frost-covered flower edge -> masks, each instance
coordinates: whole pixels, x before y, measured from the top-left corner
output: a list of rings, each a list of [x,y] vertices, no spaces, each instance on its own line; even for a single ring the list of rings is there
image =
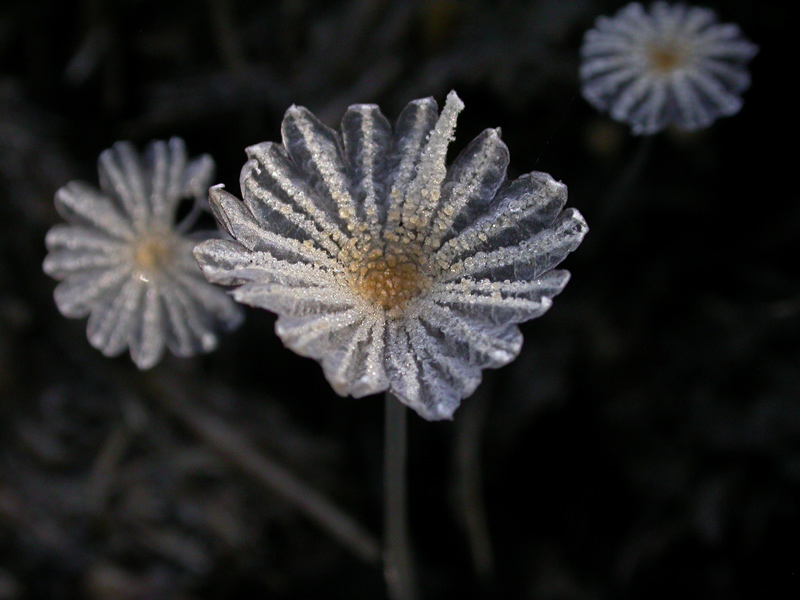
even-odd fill
[[[587,31],[581,49],[582,61],[580,72],[583,98],[602,112],[608,112],[613,119],[630,124],[634,135],[651,135],[672,124],[683,130],[694,130],[706,127],[719,117],[730,116],[739,112],[743,104],[740,95],[750,86],[750,76],[746,66],[758,51],[758,47],[745,39],[736,24],[720,24],[712,9],[658,1],[645,9],[638,1],[628,4],[612,17],[599,16],[594,28]]]
[[[282,121],[282,144],[267,142],[249,147],[240,179],[244,202],[215,185],[209,193],[213,212],[234,240],[209,240],[194,250],[205,276],[214,283],[237,286],[232,293],[237,301],[278,313],[276,332],[288,348],[321,362],[327,380],[338,394],[359,397],[388,390],[428,420],[449,419],[462,400],[480,384],[482,368],[496,368],[511,362],[521,350],[522,336],[516,324],[542,315],[566,284],[570,274],[553,268],[580,243],[588,228],[576,209],[563,210],[567,188],[546,174],[535,172],[507,182],[508,151],[496,129],[486,129],[446,168],[446,155],[463,102],[451,91],[440,116],[433,98],[412,101],[401,113],[394,130],[376,105],[353,105],[345,112],[339,133],[323,125],[306,108],[291,106]]]
[[[217,329],[230,330],[239,325],[244,312],[227,294],[204,279],[192,255],[197,240],[183,235],[196,211],[190,212],[184,222],[175,227],[176,212],[181,199],[194,199],[195,207],[204,202],[215,165],[208,154],[189,162],[183,140],[173,137],[169,142],[155,141],[150,143],[141,157],[129,142],[119,142],[101,154],[98,163],[101,190],[75,180],[56,192],[56,208],[68,223],[56,225],[48,231],[45,242],[49,252],[43,263],[44,272],[61,281],[53,293],[57,306],[64,316],[74,318],[89,317],[86,333],[91,344],[108,356],[117,356],[130,347],[131,358],[141,370],[159,363],[166,345],[175,355],[186,356],[213,350],[217,346]]]

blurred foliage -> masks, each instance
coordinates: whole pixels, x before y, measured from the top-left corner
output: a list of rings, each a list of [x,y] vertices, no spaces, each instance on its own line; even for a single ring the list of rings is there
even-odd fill
[[[380,598],[386,596],[380,568],[363,563],[229,461],[164,407],[170,396],[194,389],[192,401],[319,489],[376,533],[380,527],[382,400],[340,399],[328,387],[317,364],[284,350],[272,332],[273,316],[249,309],[246,324],[210,356],[184,360],[171,357],[149,374],[140,374],[126,356],[108,361],[87,345],[83,323],[61,318],[52,301],[53,282],[41,272],[44,232],[58,220],[51,200],[56,189],[72,179],[94,180],[96,157],[118,139],[186,138],[191,156],[209,152],[218,162],[217,180],[235,191],[246,145],[278,138],[281,115],[290,103],[304,104],[333,125],[350,102],[378,102],[391,120],[410,99],[457,89],[467,105],[458,125],[461,146],[485,127],[501,126],[512,156],[511,175],[542,169],[569,185],[571,205],[581,210],[592,228],[584,245],[564,263],[574,278],[548,315],[523,327],[527,340],[518,361],[492,374],[449,424],[410,419],[410,519],[423,598],[571,599],[636,598],[796,598],[800,513],[800,204],[793,177],[797,131],[796,99],[787,92],[787,58],[794,49],[784,2],[744,0],[708,3],[761,47],[742,113],[696,134],[632,138],[626,128],[592,112],[577,92],[578,46],[597,15],[613,13],[622,2],[549,0],[281,1],[25,0],[0,6],[0,599],[273,598]]]

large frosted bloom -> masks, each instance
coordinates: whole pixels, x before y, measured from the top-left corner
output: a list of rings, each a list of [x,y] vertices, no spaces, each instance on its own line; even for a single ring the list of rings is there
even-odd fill
[[[656,1],[647,10],[639,3],[628,4],[613,17],[599,16],[594,28],[586,32],[581,50],[582,62],[580,73],[583,97],[600,111],[609,112],[612,118],[630,125],[634,134],[650,135],[672,124],[683,130],[694,130],[706,127],[718,118],[738,113],[743,103],[740,94],[750,86],[750,75],[745,65],[757,54],[757,47],[742,36],[736,24],[718,24],[716,14],[710,9]]]
[[[189,162],[182,139],[174,138],[168,142],[152,141],[141,158],[129,143],[120,142],[101,154],[98,164],[101,191],[83,182],[71,182],[56,192],[56,207],[69,224],[59,224],[49,230],[45,240],[49,253],[44,260],[43,271],[62,282],[55,288],[55,301],[61,313],[68,317],[79,318],[89,316],[87,331],[89,342],[108,356],[120,355],[129,346],[132,359],[140,369],[148,369],[160,361],[166,345],[175,355],[186,356],[215,349],[217,342],[217,329],[234,329],[241,321],[243,312],[228,295],[205,280],[191,253],[197,241],[182,235],[189,221],[176,228],[174,224],[178,206],[183,198],[204,203],[214,164],[208,155]]]
[[[244,203],[217,186],[209,192],[213,211],[235,241],[210,239],[194,250],[205,275],[213,282],[238,287],[232,292],[237,301],[277,312],[276,332],[288,348],[320,361],[327,379],[338,394],[359,397],[388,390],[428,420],[451,418],[461,399],[471,394],[481,381],[481,368],[496,368],[511,362],[521,350],[522,337],[516,324],[542,315],[567,282],[569,273],[552,269],[580,243],[587,229],[584,218],[574,209],[562,211],[567,195],[566,187],[545,173],[532,173],[510,182],[505,178],[509,152],[496,129],[484,130],[447,169],[446,155],[463,102],[452,91],[440,116],[433,98],[412,101],[402,112],[394,129],[375,105],[351,105],[342,119],[341,134],[323,125],[305,108],[292,106],[282,123],[283,144],[265,142],[249,148],[240,179]]]

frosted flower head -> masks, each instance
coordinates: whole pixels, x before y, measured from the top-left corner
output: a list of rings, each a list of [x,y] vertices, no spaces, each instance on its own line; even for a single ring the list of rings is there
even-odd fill
[[[742,36],[736,24],[719,24],[712,9],[656,1],[647,9],[635,2],[624,7],[613,17],[599,16],[594,28],[586,32],[581,50],[582,62],[580,73],[583,97],[600,111],[608,112],[613,119],[630,124],[634,134],[651,135],[672,124],[683,130],[694,130],[706,127],[717,118],[736,114],[742,107],[741,93],[750,86],[750,75],[745,65],[757,54],[757,47]]]
[[[141,158],[129,142],[119,142],[101,154],[99,160],[100,190],[81,182],[71,182],[56,192],[56,208],[69,223],[53,226],[46,236],[47,254],[43,267],[46,273],[62,281],[55,289],[55,301],[63,316],[78,318],[89,316],[87,331],[89,342],[108,356],[117,356],[129,347],[133,360],[140,369],[148,369],[160,361],[166,345],[175,355],[188,356],[214,349],[217,343],[216,329],[232,329],[242,321],[243,312],[228,295],[205,280],[191,253],[196,242],[183,234],[190,221],[175,226],[176,212],[182,199],[194,199],[195,204],[204,202],[214,167],[213,161],[208,155],[189,162],[182,139],[174,138],[168,142],[152,141]]]
[[[248,148],[240,180],[244,202],[216,186],[209,192],[213,211],[234,240],[209,240],[194,250],[205,275],[213,282],[238,287],[232,292],[237,301],[277,312],[276,332],[288,348],[320,361],[326,377],[337,394],[359,397],[388,390],[428,420],[451,418],[460,401],[477,389],[483,368],[496,368],[511,362],[521,350],[522,336],[516,324],[542,315],[567,282],[568,272],[552,269],[581,242],[587,228],[582,216],[573,209],[562,211],[567,195],[566,187],[545,173],[532,173],[507,182],[508,150],[496,129],[485,130],[447,168],[446,155],[463,102],[452,91],[440,115],[432,97],[411,102],[402,112],[394,128],[375,105],[351,105],[342,120],[340,133],[325,126],[305,108],[293,106],[287,111],[282,124],[283,144],[266,142]]]

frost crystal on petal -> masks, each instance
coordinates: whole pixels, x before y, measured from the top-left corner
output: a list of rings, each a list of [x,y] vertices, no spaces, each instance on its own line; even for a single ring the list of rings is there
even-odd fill
[[[181,235],[174,223],[179,203],[185,199],[193,199],[196,206],[204,202],[214,167],[213,160],[206,155],[189,162],[183,141],[173,137],[169,142],[153,141],[141,157],[130,143],[119,142],[101,154],[99,161],[100,191],[85,183],[71,182],[56,192],[56,207],[69,224],[55,225],[46,235],[48,252],[43,267],[45,272],[61,282],[55,289],[55,301],[61,313],[72,318],[89,317],[87,331],[89,342],[108,356],[118,355],[128,348],[134,361],[141,370],[158,364],[166,347],[180,357],[213,350],[217,343],[217,329],[234,329],[242,321],[243,311],[223,291],[205,280],[192,255],[195,241]]]
[[[737,24],[719,24],[715,13],[711,9],[656,1],[647,10],[636,1],[624,7],[613,17],[599,16],[594,28],[586,32],[581,50],[582,62],[580,73],[583,97],[599,110],[610,114],[613,119],[630,124],[634,134],[651,135],[672,124],[683,130],[694,130],[706,127],[718,118],[735,114],[742,108],[741,94],[751,85],[746,65],[757,53],[757,47],[743,37]]]
[[[567,188],[545,173],[531,173],[511,182],[505,179],[510,155],[497,130],[485,130],[447,167],[446,156],[463,102],[451,91],[440,114],[433,98],[412,101],[403,111],[393,129],[376,105],[353,105],[345,112],[339,133],[325,126],[307,109],[292,106],[287,112],[282,125],[283,144],[263,143],[247,148],[248,161],[241,172],[242,202],[217,185],[209,192],[213,212],[234,240],[208,240],[194,250],[205,276],[214,283],[232,286],[235,300],[279,314],[275,330],[288,348],[319,361],[327,379],[338,394],[359,397],[388,390],[427,420],[447,419],[480,382],[482,368],[498,368],[515,359],[523,341],[517,324],[542,315],[568,282],[568,272],[553,269],[581,243],[588,226],[575,209],[563,210]]]

